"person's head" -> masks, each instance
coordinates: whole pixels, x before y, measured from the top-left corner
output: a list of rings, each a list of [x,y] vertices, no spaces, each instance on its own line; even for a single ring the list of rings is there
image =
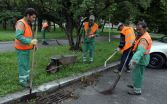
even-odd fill
[[[119,23],[118,25],[118,29],[116,30],[121,31],[122,31],[122,30],[124,26],[124,24],[123,23]]]
[[[35,21],[37,14],[36,10],[33,8],[27,8],[25,11],[24,16],[32,23],[34,21]]]
[[[90,15],[89,20],[89,24],[93,25],[92,24],[94,23],[95,17],[94,15]]]
[[[147,30],[147,24],[144,22],[138,22],[137,26],[136,27],[137,32],[140,34],[144,34]]]
[[[48,23],[48,21],[46,20],[44,20],[43,23]]]

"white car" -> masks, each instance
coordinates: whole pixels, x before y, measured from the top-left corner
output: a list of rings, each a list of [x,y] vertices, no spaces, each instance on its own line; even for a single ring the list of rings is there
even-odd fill
[[[153,43],[152,47],[150,51],[150,62],[148,66],[148,67],[157,69],[162,68],[165,64],[167,67],[167,36],[165,36],[159,41],[153,41]]]

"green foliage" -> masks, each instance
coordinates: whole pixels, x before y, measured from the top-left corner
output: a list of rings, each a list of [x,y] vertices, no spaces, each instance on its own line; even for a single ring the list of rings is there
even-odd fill
[[[13,11],[7,10],[4,11],[3,10],[1,14],[0,12],[0,21],[5,20],[11,20],[15,21],[17,17],[20,17],[21,16],[20,12]]]
[[[123,2],[119,2],[117,5],[117,10],[115,12],[114,16],[117,20],[117,22],[120,21],[125,23],[128,24],[132,22],[133,23],[136,16],[137,16],[138,12],[137,8],[136,7],[132,2],[128,1],[121,1]]]
[[[107,21],[110,16],[111,18],[111,22],[114,23],[118,23],[119,21],[124,22],[128,24],[131,23],[135,23],[139,21],[140,20],[145,20],[148,24],[150,30],[154,32],[156,32],[167,33],[166,27],[167,19],[167,0],[48,0],[29,0],[29,2],[26,1],[28,0],[1,0],[0,3],[0,8],[3,12],[0,15],[0,20],[9,19],[13,19],[13,17],[20,17],[21,15],[27,7],[33,7],[38,11],[38,15],[39,19],[46,19],[55,23],[59,24],[61,28],[62,28],[72,44],[71,45],[74,43],[73,38],[73,31],[76,30],[74,34],[79,34],[79,32],[81,17],[87,17],[91,14],[94,14],[99,24],[101,24],[100,18],[101,19],[107,19]],[[66,24],[65,26],[62,24]]]

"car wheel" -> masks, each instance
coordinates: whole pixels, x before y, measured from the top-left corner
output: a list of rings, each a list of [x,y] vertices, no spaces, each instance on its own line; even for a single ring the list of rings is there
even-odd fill
[[[155,53],[153,54],[151,54],[150,57],[150,61],[148,67],[156,69],[162,68],[165,63],[165,61],[162,55]]]

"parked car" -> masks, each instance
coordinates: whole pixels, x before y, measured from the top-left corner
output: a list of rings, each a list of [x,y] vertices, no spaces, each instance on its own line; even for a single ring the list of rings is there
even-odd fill
[[[150,51],[150,61],[148,67],[156,69],[162,68],[165,64],[167,67],[167,36],[163,36],[165,37],[162,37],[160,41],[153,41],[153,43],[152,47]]]

